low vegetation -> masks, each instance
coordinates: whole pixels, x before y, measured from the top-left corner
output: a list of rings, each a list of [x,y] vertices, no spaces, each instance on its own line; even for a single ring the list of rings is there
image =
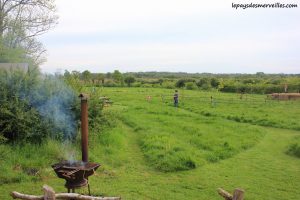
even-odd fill
[[[287,92],[300,92],[300,76],[296,74],[265,74],[262,72],[258,72],[255,74],[216,74],[202,73],[202,74],[162,72],[142,72],[132,73],[134,72],[122,73],[116,69],[113,73],[92,73],[87,70],[82,72],[76,71],[68,72],[70,71],[65,71],[64,76],[65,78],[78,77],[84,85],[104,87],[122,87],[127,86],[131,87],[154,88],[165,88],[169,89],[178,88],[192,90],[213,91],[217,91],[233,93],[264,94]]]

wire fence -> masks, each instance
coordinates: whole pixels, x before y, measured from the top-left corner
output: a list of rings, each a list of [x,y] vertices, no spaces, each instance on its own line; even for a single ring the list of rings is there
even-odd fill
[[[212,95],[210,96],[186,96],[182,95],[180,96],[179,97],[179,102],[183,104],[190,103],[188,102],[195,103],[207,103],[212,105],[225,104],[238,104],[257,105],[261,105],[263,104],[268,105],[272,104],[270,105],[281,103],[286,105],[287,104],[293,104],[298,102],[294,100],[283,101],[281,100],[268,98],[267,96],[263,97],[258,97],[247,95],[237,95],[234,97],[223,97],[217,96],[217,97]],[[161,100],[161,102],[165,103],[169,103],[173,102],[173,95],[157,95],[159,94],[151,95],[149,94],[144,97],[147,101],[151,101],[155,99]]]

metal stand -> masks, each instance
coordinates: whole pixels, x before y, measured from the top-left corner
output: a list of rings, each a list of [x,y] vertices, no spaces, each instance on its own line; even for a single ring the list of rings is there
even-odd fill
[[[67,188],[67,192],[69,193],[72,192],[70,193],[75,193],[75,188]],[[87,182],[88,192],[89,196],[91,196],[90,187],[90,185],[88,180],[87,178]]]

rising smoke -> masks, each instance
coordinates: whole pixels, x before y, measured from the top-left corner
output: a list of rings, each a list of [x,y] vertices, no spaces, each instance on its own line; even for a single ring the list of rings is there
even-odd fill
[[[36,85],[34,90],[29,91],[28,95],[30,103],[35,109],[37,109],[42,118],[49,124],[50,124],[51,134],[52,137],[61,139],[68,140],[74,139],[76,132],[77,127],[76,112],[77,95],[70,87],[66,85],[62,79],[58,76],[54,75],[46,75],[41,78],[38,85]]]

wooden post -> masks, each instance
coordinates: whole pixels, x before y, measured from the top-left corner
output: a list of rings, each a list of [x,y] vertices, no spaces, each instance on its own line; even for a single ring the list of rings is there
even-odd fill
[[[49,185],[45,185],[43,186],[44,196],[44,200],[56,200],[55,193],[55,192],[52,187],[48,186]]]
[[[221,196],[226,200],[232,200],[233,198],[233,196],[229,193],[221,188],[217,188],[219,189],[217,190],[219,195]]]
[[[243,200],[244,198],[244,190],[242,189],[237,188],[234,190],[233,199],[234,200]]]
[[[217,190],[220,196],[221,196],[226,200],[244,200],[244,190],[242,189],[236,188],[234,191],[233,195],[229,193],[221,188],[217,188],[219,189]]]

